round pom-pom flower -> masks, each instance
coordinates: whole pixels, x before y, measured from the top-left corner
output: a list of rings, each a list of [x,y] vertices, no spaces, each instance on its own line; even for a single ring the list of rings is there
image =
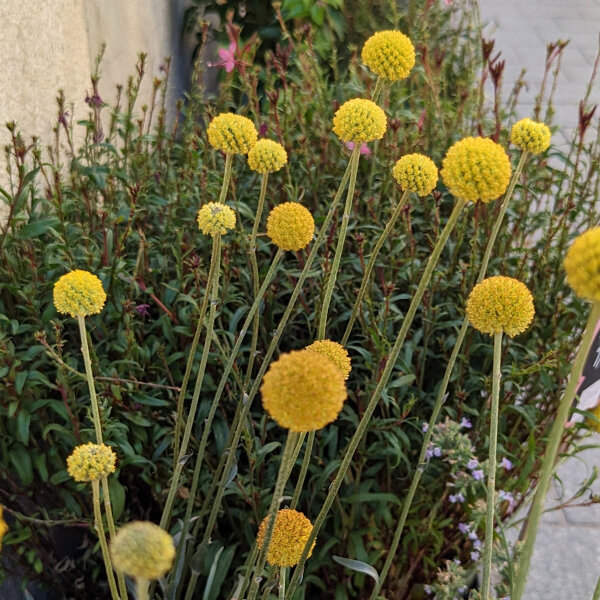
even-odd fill
[[[95,275],[83,270],[74,270],[60,277],[54,286],[53,295],[54,304],[58,312],[75,317],[85,316],[100,313],[106,301],[106,296],[100,279]]]
[[[153,580],[160,578],[171,568],[175,554],[175,548],[172,537],[165,531],[153,523],[145,521],[133,521],[122,527],[116,534],[110,545],[110,554],[113,565],[116,570],[134,578]]]
[[[579,297],[596,302],[600,302],[600,227],[596,227],[585,232],[577,237],[567,252],[564,263],[568,284]]]
[[[102,444],[87,443],[76,447],[67,459],[67,470],[70,476],[78,482],[88,482],[98,480],[104,476],[108,476],[115,471],[116,456],[113,450],[109,446]]]
[[[370,100],[362,99],[351,99],[338,108],[334,116],[333,123],[333,132],[344,142],[351,142],[355,144],[360,144],[382,138],[386,130],[387,123],[384,111],[376,104]]]
[[[551,132],[547,125],[543,123],[534,121],[528,118],[524,118],[513,125],[511,132],[511,142],[520,149],[528,151],[535,155],[545,151],[549,147],[551,139]]]
[[[209,202],[199,210],[197,218],[199,228],[203,234],[214,236],[219,232],[222,236],[235,227],[235,214],[233,210],[225,204],[214,202]]]
[[[511,174],[511,167],[509,159],[502,146],[487,138],[477,137],[467,137],[455,143],[448,151],[444,159],[441,174],[444,183],[455,197],[475,202],[479,200],[486,202],[496,199],[504,193],[508,186]]]
[[[330,340],[319,340],[314,342],[305,348],[307,350],[317,352],[330,358],[338,368],[344,377],[344,380],[347,380],[351,371],[351,360],[347,351],[341,344]]]
[[[262,174],[275,172],[281,169],[287,162],[287,153],[281,144],[269,139],[259,139],[248,153],[248,163],[251,169]]]
[[[213,119],[210,123],[207,130],[209,142],[213,147],[226,153],[237,154],[245,154],[257,143],[258,133],[254,124],[251,120],[245,117],[231,113],[222,113]]]
[[[410,39],[400,31],[394,30],[376,32],[364,44],[361,55],[363,63],[376,74],[390,81],[397,81],[407,77],[415,64],[415,49]]]
[[[437,184],[438,178],[438,171],[433,161],[429,157],[416,153],[403,156],[396,163],[393,169],[393,175],[403,191],[408,191],[416,193],[422,197],[427,195],[433,191]]]
[[[267,561],[271,566],[288,567],[294,566],[299,562],[305,545],[312,531],[313,526],[309,519],[302,513],[291,509],[283,509],[277,512],[274,528],[267,555]],[[268,516],[261,522],[257,536],[258,547],[262,549],[269,521]],[[308,554],[310,558],[315,545],[314,541]]]
[[[8,531],[8,526],[4,519],[3,514],[3,508],[1,504],[0,507],[0,551],[2,547],[2,540],[4,536]]]
[[[286,202],[275,207],[269,214],[267,221],[267,234],[274,244],[280,248],[287,251],[296,251],[306,247],[313,238],[315,224],[312,215],[305,207],[298,203],[294,202]]]
[[[293,432],[307,432],[320,429],[335,420],[341,410],[347,395],[343,374],[332,360],[320,353],[303,350],[281,355],[277,361],[271,364],[263,379],[261,389],[263,406],[269,415],[281,426]]]
[[[512,337],[524,331],[530,324],[534,315],[533,297],[525,284],[513,278],[502,276],[496,276],[485,279],[474,287],[467,300],[466,311],[467,316],[472,325],[480,332],[490,334],[505,333]]]

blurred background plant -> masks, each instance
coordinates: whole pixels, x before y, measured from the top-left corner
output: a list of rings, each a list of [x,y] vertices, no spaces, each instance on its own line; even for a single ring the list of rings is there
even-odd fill
[[[321,223],[351,152],[331,134],[331,116],[340,102],[369,92],[375,83],[356,53],[374,29],[399,28],[410,36],[419,54],[410,78],[383,94],[390,127],[383,140],[365,147],[347,243],[332,304],[330,338],[341,339],[368,256],[400,195],[390,169],[407,152],[423,152],[439,165],[449,145],[465,135],[487,135],[507,146],[519,85],[505,104],[500,97],[503,62],[482,35],[473,2],[357,2],[351,11],[336,2],[282,1],[280,17],[264,2],[232,2],[205,4],[223,13],[238,53],[223,57],[221,91],[215,103],[207,106],[200,86],[202,62],[196,61],[192,88],[172,123],[167,123],[165,97],[168,74],[155,82],[153,101],[143,108],[135,104],[144,69],[144,56],[113,107],[91,96],[89,119],[73,124],[64,97],[59,94],[54,143],[48,149],[22,137],[15,123],[8,123],[12,141],[4,150],[10,186],[0,191],[9,215],[0,230],[0,499],[11,528],[3,541],[4,570],[36,581],[59,598],[98,598],[106,594],[89,505],[82,486],[69,479],[65,462],[74,446],[91,438],[87,391],[74,323],[58,317],[52,302],[52,284],[70,268],[88,269],[101,277],[109,299],[103,314],[88,319],[105,439],[118,453],[118,477],[110,479],[115,518],[159,520],[172,469],[174,411],[208,271],[209,243],[197,232],[196,211],[219,196],[222,160],[208,145],[203,124],[217,113],[232,110],[252,118],[261,134],[283,143],[290,158],[284,169],[269,179],[268,208],[288,200],[301,201]],[[501,232],[489,272],[521,278],[533,292],[537,316],[531,329],[508,346],[503,364],[499,451],[509,461],[498,472],[499,518],[510,518],[536,483],[539,453],[555,411],[587,309],[566,288],[561,264],[574,230],[597,225],[600,147],[593,107],[583,101],[579,126],[568,149],[554,147],[528,162]],[[455,232],[440,261],[398,365],[307,567],[299,598],[359,598],[370,586],[367,576],[332,560],[333,554],[381,567],[422,440],[422,427],[428,416],[499,204],[476,205]],[[485,463],[492,348],[483,337],[471,330],[453,377],[442,424],[436,431],[430,462],[412,506],[398,555],[383,590],[388,598],[425,598],[430,588],[460,593],[475,579],[485,488],[472,461]],[[431,197],[409,202],[375,269],[375,276],[348,346],[354,364],[348,385],[350,397],[338,421],[318,434],[299,508],[313,519],[374,386],[423,267],[453,201],[441,183]],[[270,501],[282,434],[258,407],[252,412],[212,544],[196,552],[192,564],[206,599],[228,598]],[[221,294],[205,388],[192,444],[195,451],[213,390],[253,297],[248,241],[261,182],[239,156],[234,160],[235,193],[228,201],[238,214],[238,228],[223,247]],[[281,340],[280,351],[298,349],[314,341],[324,277],[332,264],[335,224]],[[250,340],[246,341],[215,422],[196,504],[200,507],[225,444],[235,407],[241,398]],[[259,351],[267,347],[307,254],[292,255],[267,290],[261,320]],[[261,274],[266,273],[273,250],[262,235],[257,247]],[[576,452],[582,427],[568,430],[565,451]],[[551,119],[551,97],[539,95],[540,109]],[[174,534],[180,529],[185,502],[176,504]],[[186,470],[177,496],[185,501],[190,473]],[[85,127],[85,143],[75,145],[73,131]],[[519,153],[510,149],[514,168]]]

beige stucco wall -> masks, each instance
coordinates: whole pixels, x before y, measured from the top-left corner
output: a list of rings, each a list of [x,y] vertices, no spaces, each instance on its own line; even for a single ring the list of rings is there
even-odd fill
[[[166,56],[171,56],[173,61],[169,94],[171,105],[181,95],[188,59],[183,57],[180,43],[183,8],[183,0],[0,0],[0,21],[2,28],[0,39],[0,141],[2,149],[9,139],[9,134],[4,125],[7,121],[16,121],[27,140],[36,134],[45,145],[50,142],[52,129],[56,121],[56,93],[62,88],[69,102],[73,103],[73,114],[75,119],[87,116],[86,93],[91,90],[90,75],[102,42],[107,45],[101,69],[100,95],[106,102],[114,100],[116,83],[126,84],[128,76],[134,72],[138,53],[142,51],[148,53],[146,82],[141,94],[140,105],[148,98],[150,86]],[[0,185],[6,186],[5,162],[0,158]]]

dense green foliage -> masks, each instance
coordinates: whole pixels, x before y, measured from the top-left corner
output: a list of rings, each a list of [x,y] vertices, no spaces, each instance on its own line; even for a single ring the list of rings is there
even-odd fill
[[[294,199],[310,209],[319,228],[351,154],[331,132],[331,120],[338,103],[371,93],[375,81],[354,53],[341,70],[335,54],[325,63],[314,50],[311,28],[302,28],[264,61],[228,75],[216,106],[206,106],[197,87],[167,125],[163,81],[156,91],[154,119],[136,105],[139,77],[124,90],[119,105],[97,108],[84,123],[71,124],[61,97],[54,145],[46,150],[30,144],[10,125],[14,143],[5,150],[11,185],[1,192],[10,214],[0,233],[0,500],[6,507],[12,531],[4,539],[9,569],[28,563],[39,581],[70,598],[99,598],[104,591],[91,523],[90,491],[68,478],[65,461],[75,445],[90,440],[93,430],[75,320],[58,316],[52,302],[53,283],[70,268],[86,269],[101,277],[109,300],[103,312],[87,319],[106,440],[118,454],[117,476],[110,480],[117,521],[144,518],[158,522],[172,472],[174,411],[207,275],[211,239],[200,234],[195,220],[198,207],[219,197],[224,158],[208,146],[204,125],[215,113],[232,110],[252,118],[263,135],[280,141],[288,151],[289,165],[269,179],[268,206]],[[533,293],[537,315],[531,328],[505,347],[500,424],[500,455],[513,461],[512,471],[499,469],[497,487],[517,499],[500,503],[500,517],[508,517],[535,484],[544,443],[587,309],[565,286],[562,259],[574,232],[598,224],[599,139],[587,140],[584,116],[571,148],[530,158],[509,209],[489,271],[522,279]],[[446,247],[392,378],[303,577],[307,598],[362,598],[371,585],[368,578],[333,561],[332,554],[381,566],[421,443],[423,421],[427,421],[499,203],[470,205]],[[390,21],[376,26],[398,27],[410,36],[418,51],[417,65],[408,79],[384,91],[382,104],[390,121],[388,131],[360,163],[353,213],[328,325],[328,337],[336,341],[343,334],[368,257],[400,194],[390,169],[407,152],[425,152],[439,165],[449,145],[465,135],[491,135],[507,148],[515,167],[520,153],[508,145],[512,98],[492,111],[483,97],[484,77],[498,78],[498,63],[481,39],[469,2],[441,3],[412,3],[404,13],[384,12]],[[442,454],[431,459],[414,502],[397,559],[384,588],[388,598],[421,598],[447,560],[461,560],[458,588],[474,577],[473,542],[456,528],[462,521],[482,533],[484,483],[468,476],[467,462],[475,457],[485,464],[492,348],[488,338],[470,330],[451,383],[450,394],[434,439]],[[348,346],[354,366],[348,383],[349,398],[338,421],[319,432],[299,507],[312,519],[318,511],[344,449],[373,390],[432,247],[453,205],[452,198],[440,182],[431,197],[412,198],[377,264],[373,281]],[[195,564],[200,572],[199,595],[214,559],[218,561],[207,598],[228,598],[270,501],[283,434],[256,402],[237,457],[237,472],[229,485],[212,544]],[[236,156],[228,204],[238,212],[237,230],[225,238],[216,329],[192,444],[195,449],[212,395],[253,296],[248,241],[261,180]],[[280,351],[299,349],[314,341],[325,278],[331,265],[336,237],[336,219],[286,329],[281,333]],[[249,385],[244,379],[250,341],[246,340],[215,421],[197,502],[199,509],[225,445],[233,414]],[[261,312],[258,364],[278,324],[307,253],[287,254],[266,294]],[[275,250],[261,234],[258,249],[260,272],[266,273]],[[193,456],[178,495],[185,500]],[[458,488],[465,492],[465,503],[449,500]],[[73,142],[80,127],[86,130],[84,143]],[[183,517],[184,502],[176,505],[176,518]],[[458,425],[467,418],[473,428]]]

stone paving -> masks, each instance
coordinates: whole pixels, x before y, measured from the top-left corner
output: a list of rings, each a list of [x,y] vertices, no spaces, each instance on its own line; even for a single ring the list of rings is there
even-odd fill
[[[506,60],[504,89],[509,91],[523,68],[527,68],[526,79],[530,86],[522,93],[518,109],[519,117],[532,117],[534,103],[543,75],[547,44],[561,39],[570,41],[564,52],[562,71],[558,79],[555,100],[555,121],[561,128],[562,139],[555,140],[563,143],[577,125],[579,101],[585,94],[598,50],[600,27],[600,0],[479,0],[482,22],[487,23],[484,36],[496,39],[495,51],[502,51],[502,59]],[[600,570],[600,504],[587,507],[567,508],[545,514],[538,535],[524,600],[591,600]],[[596,465],[600,466],[600,448],[592,448],[562,463],[557,471],[563,486],[556,482],[548,495],[547,507],[561,505],[577,491]],[[600,103],[600,94],[597,85],[590,94],[590,103]],[[600,493],[600,482],[596,481],[592,487],[594,493]],[[600,436],[595,436],[589,443],[600,445]],[[587,500],[587,494],[577,502]]]

